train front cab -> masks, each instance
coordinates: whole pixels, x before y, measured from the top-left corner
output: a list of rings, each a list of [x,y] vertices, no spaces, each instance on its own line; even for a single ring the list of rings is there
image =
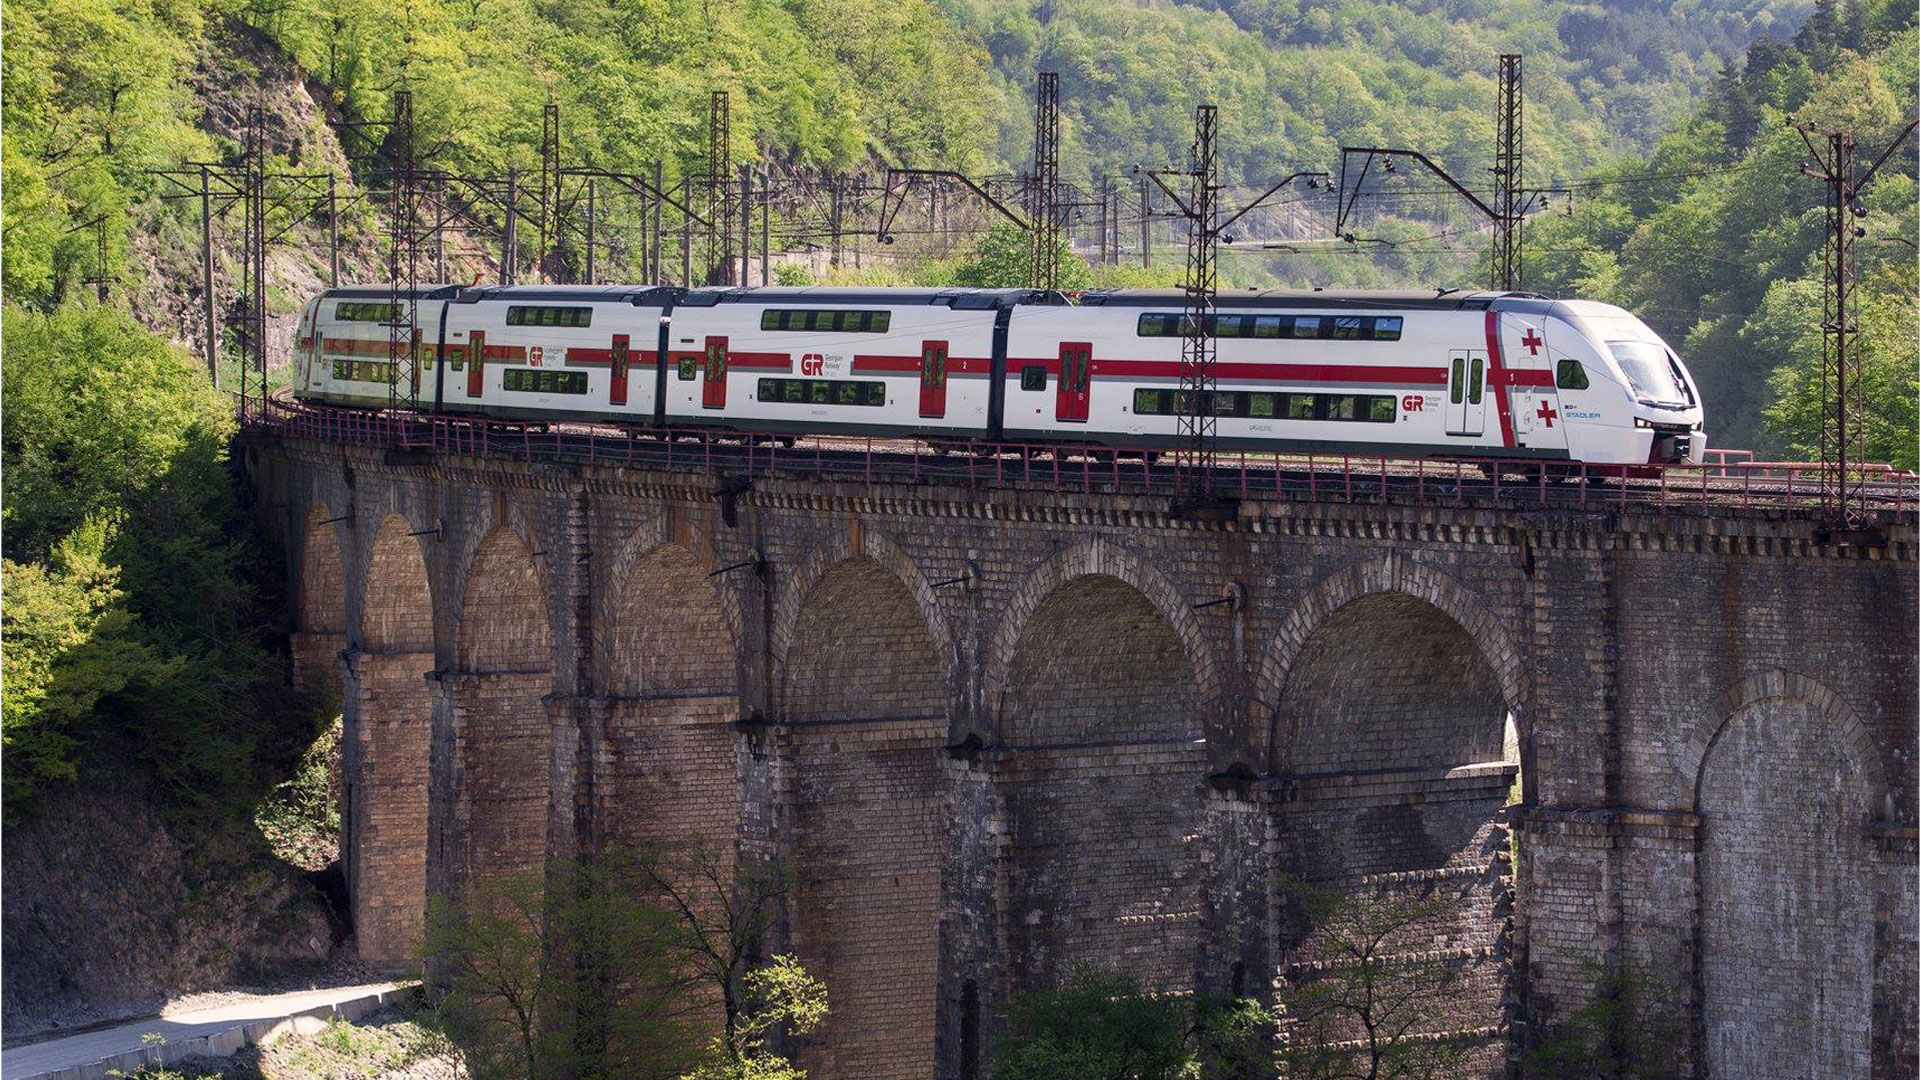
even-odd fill
[[[1641,467],[1624,469],[1629,475],[1656,475],[1661,465],[1702,463],[1707,440],[1703,406],[1696,383],[1676,354],[1651,328],[1621,308],[1589,301],[1553,301],[1544,312],[1544,335],[1573,460]]]

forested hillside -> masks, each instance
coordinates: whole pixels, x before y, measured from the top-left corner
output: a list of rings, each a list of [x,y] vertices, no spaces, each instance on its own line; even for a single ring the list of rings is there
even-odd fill
[[[1799,171],[1809,152],[1789,119],[1857,133],[1864,170],[1916,114],[1914,74],[1920,58],[1914,6],[1904,0],[1841,6],[1825,0],[1814,18],[1790,41],[1759,40],[1738,67],[1716,82],[1705,108],[1660,141],[1650,154],[1614,162],[1578,191],[1571,215],[1543,214],[1528,225],[1525,285],[1533,290],[1612,301],[1640,314],[1679,350],[1699,379],[1711,413],[1709,441],[1800,460],[1817,459],[1824,185]],[[1863,360],[1868,390],[1868,458],[1913,467],[1916,453],[1916,374],[1915,151],[1911,137],[1896,150],[1863,195],[1865,235],[1858,246]]]
[[[637,171],[663,160],[670,180],[701,169],[709,89],[732,91],[734,158],[855,170],[889,164],[956,167],[978,177],[1027,167],[1034,71],[1062,73],[1066,175],[1081,182],[1184,159],[1195,103],[1220,105],[1227,179],[1239,191],[1298,168],[1333,169],[1340,144],[1416,146],[1479,186],[1493,146],[1496,54],[1526,54],[1527,181],[1572,190],[1527,228],[1527,287],[1616,301],[1646,315],[1689,357],[1706,390],[1714,443],[1805,455],[1812,430],[1808,371],[1817,358],[1818,189],[1800,174],[1789,114],[1848,124],[1876,149],[1914,111],[1912,0],[1825,3],[1804,32],[1802,0],[1205,0],[14,0],[0,9],[5,52],[0,94],[0,285],[5,307],[5,788],[8,822],[34,840],[8,845],[9,1017],[53,1015],[62,1001],[20,1002],[19,979],[53,980],[70,999],[141,976],[165,985],[180,952],[116,959],[108,939],[137,917],[156,924],[233,912],[222,962],[179,972],[178,984],[226,977],[249,955],[242,939],[268,925],[296,925],[302,956],[318,909],[291,873],[220,869],[263,855],[253,818],[332,714],[283,690],[277,567],[243,515],[227,464],[226,405],[181,346],[199,335],[198,200],[174,198],[153,170],[236,159],[246,109],[266,106],[274,171],[332,171],[343,184],[347,277],[380,278],[384,224],[374,191],[387,179],[385,118],[396,86],[414,90],[420,154],[429,165],[476,175],[537,169],[543,104],[561,105],[568,161]],[[1872,456],[1913,463],[1914,267],[1912,149],[1901,150],[1868,198],[1863,315],[1876,411]],[[1415,285],[1477,283],[1484,237],[1434,198],[1369,218],[1367,244],[1321,253],[1231,253],[1228,283]],[[87,820],[118,799],[170,832],[172,889],[113,888],[114,858],[62,864],[64,819]],[[287,313],[324,279],[316,222],[284,210],[268,305]],[[1025,242],[1003,228],[960,259],[889,267],[891,278],[990,284],[1018,275]],[[217,222],[216,294],[233,300],[236,210]],[[115,896],[99,908],[42,901],[96,887]]]

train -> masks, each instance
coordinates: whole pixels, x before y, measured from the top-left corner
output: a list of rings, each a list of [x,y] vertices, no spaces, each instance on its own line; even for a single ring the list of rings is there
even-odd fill
[[[305,304],[296,333],[294,396],[317,403],[383,409],[402,399],[425,411],[544,424],[582,421],[786,440],[828,434],[921,440],[942,450],[1010,443],[1062,451],[1159,453],[1181,446],[1183,417],[1208,416],[1220,450],[1575,463],[1635,472],[1702,461],[1707,439],[1698,385],[1673,349],[1632,313],[1600,302],[1491,291],[1220,290],[1212,317],[1214,387],[1195,405],[1181,379],[1189,314],[1180,290],[1100,290],[1075,297],[1036,289],[765,287],[370,285],[329,289]]]

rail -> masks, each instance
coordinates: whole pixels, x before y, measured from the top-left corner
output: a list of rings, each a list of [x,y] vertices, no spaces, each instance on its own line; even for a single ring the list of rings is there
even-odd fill
[[[1014,442],[944,447],[904,438],[805,436],[796,441],[717,430],[661,429],[577,423],[529,424],[488,418],[346,408],[256,396],[241,403],[242,425],[330,443],[525,460],[565,461],[594,466],[716,470],[744,476],[820,475],[866,482],[946,483],[1073,492],[1113,492],[1178,495],[1180,469],[1156,455]],[[1672,465],[1649,477],[1623,477],[1607,466],[1498,459],[1431,459],[1332,454],[1275,455],[1246,452],[1219,455],[1210,488],[1218,497],[1450,505],[1489,503],[1516,508],[1602,510],[1635,507],[1685,513],[1764,509],[1819,513],[1833,499],[1832,470],[1819,464],[1724,460],[1702,465]],[[1920,475],[1882,465],[1864,467],[1849,476],[1863,508],[1913,522],[1920,507]]]

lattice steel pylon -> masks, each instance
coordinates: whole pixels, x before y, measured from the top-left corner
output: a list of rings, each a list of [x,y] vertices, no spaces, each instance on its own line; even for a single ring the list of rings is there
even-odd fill
[[[727,90],[715,90],[710,96],[706,185],[708,199],[706,220],[708,267],[707,284],[733,285],[732,245],[734,226],[732,190],[733,176],[730,147],[730,96]]]
[[[1522,59],[1520,54],[1501,54],[1499,58],[1499,99],[1497,119],[1495,160],[1492,169],[1496,185],[1493,248],[1491,264],[1491,287],[1509,291],[1518,287],[1521,277],[1521,240],[1526,199],[1522,189],[1523,136],[1522,125]]]
[[[390,331],[389,352],[389,407],[412,408],[417,404],[419,388],[419,334],[417,314],[417,282],[421,231],[419,219],[420,190],[415,146],[413,97],[409,90],[394,91],[389,136],[391,175],[389,198],[388,326]]]
[[[1217,423],[1212,405],[1217,379],[1217,327],[1216,322],[1217,264],[1217,108],[1212,105],[1200,105],[1195,112],[1195,139],[1190,152],[1190,212],[1180,375],[1179,446],[1177,460],[1181,491],[1189,498],[1209,495],[1217,440]]]
[[[1056,290],[1059,284],[1059,251],[1061,240],[1058,175],[1060,123],[1058,73],[1042,71],[1037,77],[1033,161],[1030,195],[1030,285],[1037,289]]]
[[[556,274],[564,272],[559,250],[560,180],[561,176],[559,106],[549,101],[543,108],[541,146],[541,184],[539,196],[539,250],[535,260],[542,282],[553,282]]]
[[[1848,132],[1827,132],[1806,124],[1795,125],[1813,158],[1801,170],[1826,184],[1825,217],[1827,236],[1824,248],[1825,280],[1822,326],[1821,386],[1822,422],[1820,437],[1824,510],[1831,521],[1851,528],[1863,514],[1862,467],[1866,460],[1867,399],[1860,369],[1860,354],[1853,341],[1858,332],[1857,304],[1852,280],[1856,241],[1865,237],[1867,231],[1855,219],[1868,215],[1859,194],[1894,152],[1920,125],[1920,121],[1910,121],[1865,170],[1857,169],[1855,138]]]

